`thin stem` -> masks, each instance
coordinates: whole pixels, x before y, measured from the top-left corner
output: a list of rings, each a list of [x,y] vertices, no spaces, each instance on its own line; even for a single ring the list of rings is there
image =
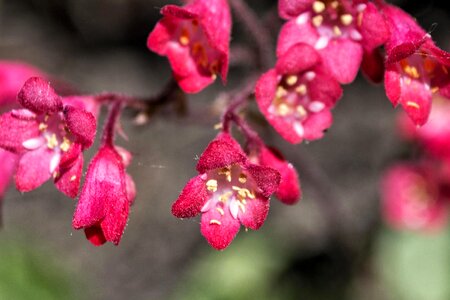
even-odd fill
[[[103,145],[107,145],[112,146],[113,144],[115,133],[116,125],[120,116],[121,111],[123,106],[123,102],[119,100],[120,101],[115,101],[110,105],[109,110],[109,111],[103,131],[102,142]]]
[[[269,69],[271,65],[273,49],[269,32],[266,31],[263,23],[260,22],[258,17],[250,7],[242,0],[230,0],[230,4],[236,14],[237,18],[243,23],[251,34],[255,41],[257,45],[259,62],[259,69]]]

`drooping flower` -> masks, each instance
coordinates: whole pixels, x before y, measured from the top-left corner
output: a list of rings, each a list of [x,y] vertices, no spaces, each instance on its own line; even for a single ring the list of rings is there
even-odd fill
[[[389,39],[386,43],[386,58],[385,87],[387,96],[394,106],[400,104],[415,124],[420,126],[425,124],[428,118],[431,109],[432,93],[439,93],[445,97],[450,98],[450,53],[444,51],[435,46],[431,38],[416,22],[412,17],[399,8],[385,4],[382,9],[387,21],[391,33]]]
[[[275,193],[275,195],[279,200],[285,204],[291,205],[296,203],[301,199],[302,192],[298,175],[294,166],[284,158],[280,151],[274,148],[261,145],[258,149],[254,149],[253,152],[249,154],[249,159],[254,163],[261,164],[259,165],[270,167],[278,171],[280,175],[280,183]]]
[[[279,4],[280,16],[289,20],[283,27],[280,33],[277,46],[277,56],[281,56],[295,44],[300,43],[306,43],[314,47],[319,53],[325,67],[335,79],[344,84],[352,82],[356,76],[364,54],[368,58],[372,58],[371,53],[385,42],[388,37],[388,31],[384,19],[374,4],[367,1],[352,1],[348,0],[332,1],[303,1],[281,0]]]
[[[30,191],[38,187],[53,176],[57,188],[70,197],[75,197],[78,191],[82,170],[83,159],[82,152],[92,145],[96,130],[96,119],[91,113],[79,107],[67,103],[59,96],[55,92],[48,82],[38,77],[33,77],[26,81],[18,96],[18,100],[23,108],[13,110],[0,116],[0,147],[17,154],[20,156],[15,179],[18,191]]]
[[[320,63],[320,57],[312,47],[306,44],[296,44],[277,60],[276,67],[261,76],[256,85],[255,96],[260,109],[270,123],[284,139],[292,143],[299,143],[304,140],[313,140],[322,138],[323,132],[332,125],[332,116],[330,110],[342,94],[342,90],[336,80],[324,71]]]
[[[219,250],[226,248],[232,241],[238,232],[241,224],[247,228],[257,230],[263,225],[269,210],[269,196],[277,190],[280,180],[280,174],[274,169],[250,163],[237,142],[227,133],[221,133],[208,146],[198,161],[197,170],[200,174],[189,181],[172,207],[172,212],[176,217],[183,218],[193,217],[201,213],[201,232],[211,246]]]
[[[383,213],[386,220],[391,226],[400,229],[415,229],[430,230],[442,228],[445,224],[448,218],[449,202],[448,196],[442,193],[443,189],[442,182],[438,175],[439,171],[435,167],[428,163],[417,164],[407,163],[403,163],[391,167],[383,177],[382,186],[382,201]]]
[[[125,168],[131,163],[132,155],[128,151],[118,146],[114,146],[114,138],[118,120],[121,112],[122,106],[121,102],[115,102],[111,106],[104,130],[100,148],[97,153],[91,161],[89,165],[86,177],[72,222],[74,229],[84,229],[87,238],[94,246],[99,246],[109,241],[118,246],[127,223],[130,206],[133,202],[136,194],[134,182],[131,177],[127,174]]]
[[[403,137],[409,140],[419,143],[424,150],[429,154],[438,159],[445,159],[450,161],[450,103],[448,100],[438,96],[434,96],[430,115],[427,123],[421,127],[417,127],[409,117],[404,113],[400,114],[398,120],[399,129]]]
[[[230,10],[226,0],[194,0],[189,2],[184,6],[166,5],[161,10],[163,17],[156,25],[148,38],[147,45],[149,49],[162,56],[167,56],[178,84],[186,93],[197,93],[213,82],[219,73],[225,83],[227,77],[229,58],[229,45],[231,26]]]
[[[106,144],[100,148],[98,152],[92,160],[88,168],[85,181],[73,219],[72,225],[76,229],[84,229],[87,238],[94,246],[99,246],[108,241],[118,245],[124,231],[128,217],[130,204],[134,199],[129,198],[129,196],[134,197],[128,191],[131,187],[127,188],[127,176],[123,159],[117,150],[112,145]]]

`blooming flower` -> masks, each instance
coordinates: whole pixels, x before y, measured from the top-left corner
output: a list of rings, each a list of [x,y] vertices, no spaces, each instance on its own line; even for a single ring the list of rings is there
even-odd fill
[[[149,49],[163,56],[167,56],[178,84],[186,93],[197,93],[213,82],[219,72],[224,82],[227,78],[229,55],[229,43],[231,27],[231,19],[229,7],[226,0],[194,0],[189,2],[183,7],[172,5],[166,5],[161,10],[163,17],[156,25],[154,29],[149,35],[147,44]]]
[[[257,157],[255,161],[256,162],[263,166],[271,167],[276,170],[280,173],[280,183],[277,190],[276,189],[275,195],[279,200],[285,204],[291,205],[296,203],[300,200],[302,191],[301,190],[300,183],[297,172],[294,166],[285,159],[281,153],[281,152],[274,148],[269,148],[264,146],[259,149]],[[249,158],[253,161],[251,157]]]
[[[125,171],[124,156],[121,156],[115,147],[111,144],[107,143],[101,147],[89,165],[84,186],[83,187],[73,219],[72,224],[75,229],[84,229],[87,238],[93,245],[99,246],[110,240],[115,246],[119,244],[127,222],[129,211],[129,207],[135,197],[134,183],[130,182]],[[126,150],[119,150],[122,152]]]
[[[284,18],[289,20],[283,27],[280,33],[277,48],[277,56],[281,56],[295,44],[300,42],[309,44],[318,50],[324,65],[331,75],[341,83],[351,83],[357,74],[364,52],[366,57],[371,58],[373,49],[384,44],[389,34],[384,19],[374,4],[367,1],[352,1],[348,0],[332,1],[303,1],[281,0],[279,4],[280,15]]]
[[[448,217],[449,202],[448,195],[443,195],[442,191],[443,187],[441,179],[438,175],[438,170],[430,164],[413,164],[403,163],[391,167],[386,173],[383,178],[382,187],[383,213],[386,220],[389,224],[397,228],[403,229],[420,229],[429,230],[441,228],[445,225]]]
[[[255,96],[260,109],[268,121],[283,138],[292,143],[300,143],[303,139],[310,140],[321,139],[323,132],[331,126],[332,118],[330,110],[343,93],[337,81],[327,74],[320,65],[320,57],[313,47],[306,44],[296,44],[278,59],[276,66],[261,76],[256,85]]]
[[[64,99],[57,95],[49,83],[38,77],[33,77],[26,81],[18,96],[18,101],[25,108],[13,110],[0,116],[0,147],[20,155],[16,176],[16,185],[19,191],[30,191],[38,187],[53,175],[57,188],[70,197],[75,197],[78,191],[83,163],[82,151],[91,146],[95,137],[96,127],[95,117],[89,112],[81,108],[65,103]]]
[[[425,124],[430,114],[432,94],[439,92],[442,96],[450,98],[450,76],[449,72],[450,64],[450,53],[444,51],[435,46],[431,38],[415,21],[412,17],[399,8],[389,5],[383,5],[383,12],[386,18],[391,33],[389,39],[386,43],[386,61],[385,84],[386,94],[394,106],[401,105],[408,115],[416,125],[421,125]]]
[[[211,246],[219,250],[226,248],[232,241],[238,232],[241,224],[249,229],[258,230],[263,224],[269,211],[269,196],[276,191],[280,180],[280,175],[276,170],[250,163],[237,142],[228,133],[221,133],[208,146],[198,161],[197,168],[199,175],[189,181],[172,207],[172,212],[176,217],[183,218],[193,217],[201,213],[201,232]]]

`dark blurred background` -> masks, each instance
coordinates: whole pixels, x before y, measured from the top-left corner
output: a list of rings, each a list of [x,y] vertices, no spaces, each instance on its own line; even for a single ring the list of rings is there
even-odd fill
[[[20,194],[12,188],[5,198],[3,226],[0,236],[0,299],[306,299],[369,299],[450,300],[450,234],[448,230],[430,236],[405,232],[393,232],[383,226],[379,211],[378,181],[383,169],[408,150],[395,133],[395,112],[384,94],[383,87],[367,83],[361,76],[351,85],[345,87],[344,97],[334,111],[335,123],[323,140],[295,146],[289,144],[263,123],[256,127],[268,143],[277,146],[298,169],[304,192],[304,198],[296,206],[284,206],[273,199],[269,216],[263,228],[255,232],[242,230],[230,247],[223,252],[213,251],[199,234],[199,219],[179,220],[170,215],[170,207],[189,178],[195,174],[196,159],[216,133],[212,126],[220,119],[218,93],[238,87],[244,75],[252,71],[252,40],[240,22],[234,22],[232,46],[240,56],[234,56],[227,87],[218,82],[198,95],[188,97],[188,113],[180,118],[170,107],[152,117],[147,126],[133,126],[131,112],[121,117],[130,141],[118,141],[135,155],[128,172],[135,178],[138,194],[120,247],[106,245],[97,249],[86,241],[83,233],[71,229],[71,219],[76,202],[63,196],[50,183],[28,194]],[[0,59],[19,60],[30,63],[85,93],[112,91],[137,96],[155,95],[171,77],[167,61],[148,51],[145,39],[159,18],[159,9],[168,2],[144,0],[0,0]],[[448,51],[450,47],[450,20],[445,1],[396,1],[399,5],[418,19],[425,29],[430,30],[438,45]],[[281,23],[276,14],[276,1],[247,1],[273,34],[272,49]],[[241,56],[247,65],[237,66]]]

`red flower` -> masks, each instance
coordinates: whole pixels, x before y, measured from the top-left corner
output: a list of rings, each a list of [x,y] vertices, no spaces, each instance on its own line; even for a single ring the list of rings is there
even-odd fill
[[[172,207],[172,212],[176,217],[183,218],[193,217],[201,213],[201,232],[211,246],[219,250],[226,248],[232,241],[239,230],[241,224],[250,229],[257,230],[263,225],[269,210],[269,196],[277,190],[280,180],[280,174],[272,168],[260,166],[250,163],[237,142],[228,133],[221,133],[216,139],[211,142],[201,156],[197,165],[198,175],[189,181]]]
[[[249,155],[251,161],[264,166],[270,167],[276,170],[280,173],[280,183],[275,193],[275,195],[279,200],[285,204],[291,205],[296,203],[300,200],[302,192],[297,172],[294,166],[285,159],[281,153],[281,152],[274,148],[270,148],[262,145],[258,150],[256,155]]]
[[[448,199],[441,193],[442,187],[440,179],[435,168],[429,164],[408,164],[399,164],[390,168],[383,177],[382,191],[383,209],[383,213],[386,220],[390,225],[400,229],[424,229],[429,230],[442,228],[447,221],[449,204]]]
[[[398,123],[402,134],[405,138],[419,143],[428,154],[430,154],[436,158],[450,160],[450,103],[447,99],[440,98],[435,95],[428,122],[419,129],[405,113],[399,115]]]
[[[228,3],[224,0],[193,0],[183,7],[172,5],[166,5],[160,10],[164,17],[156,25],[154,29],[149,35],[147,44],[149,49],[163,56],[167,56],[172,68],[175,78],[182,89],[189,94],[199,92],[214,81],[218,72],[225,83],[227,77],[229,56],[229,43],[231,27],[231,18]]]
[[[38,187],[53,175],[57,188],[70,197],[75,197],[78,191],[82,169],[83,160],[82,151],[90,147],[94,140],[96,129],[96,121],[94,116],[89,112],[77,106],[73,106],[57,95],[50,84],[37,76],[26,81],[18,96],[18,101],[25,109],[13,110],[0,116],[0,147],[20,155],[16,176],[16,185],[19,191],[30,191]]]
[[[119,153],[115,147],[109,144],[105,144],[100,149],[91,162],[88,168],[85,181],[73,219],[72,224],[75,229],[84,229],[87,238],[94,246],[99,246],[108,241],[118,245],[124,231],[128,217],[130,204],[134,199],[134,186],[127,186],[129,183],[125,169],[124,159]]]
[[[270,123],[284,139],[292,143],[300,143],[303,139],[310,140],[318,139],[323,136],[323,132],[331,126],[332,118],[330,110],[343,93],[338,82],[324,72],[320,65],[320,57],[312,47],[306,44],[297,44],[279,58],[275,68],[262,75],[256,85],[255,96],[260,109]]]
[[[279,3],[280,15],[289,20],[283,27],[280,33],[277,48],[277,56],[281,56],[295,44],[302,42],[311,45],[319,52],[325,67],[340,83],[349,83],[353,81],[357,73],[365,52],[369,58],[374,48],[382,45],[388,37],[388,31],[384,20],[375,5],[367,1],[351,1],[347,0],[335,1],[304,1],[281,0]]]
[[[397,7],[389,5],[384,5],[383,10],[391,32],[390,37],[386,44],[386,61],[385,84],[386,94],[394,106],[401,104],[403,108],[416,125],[421,125],[425,124],[430,114],[432,94],[438,92],[445,97],[450,98],[450,76],[449,72],[450,62],[450,53],[444,51],[435,46],[431,38],[415,21],[412,17]]]

